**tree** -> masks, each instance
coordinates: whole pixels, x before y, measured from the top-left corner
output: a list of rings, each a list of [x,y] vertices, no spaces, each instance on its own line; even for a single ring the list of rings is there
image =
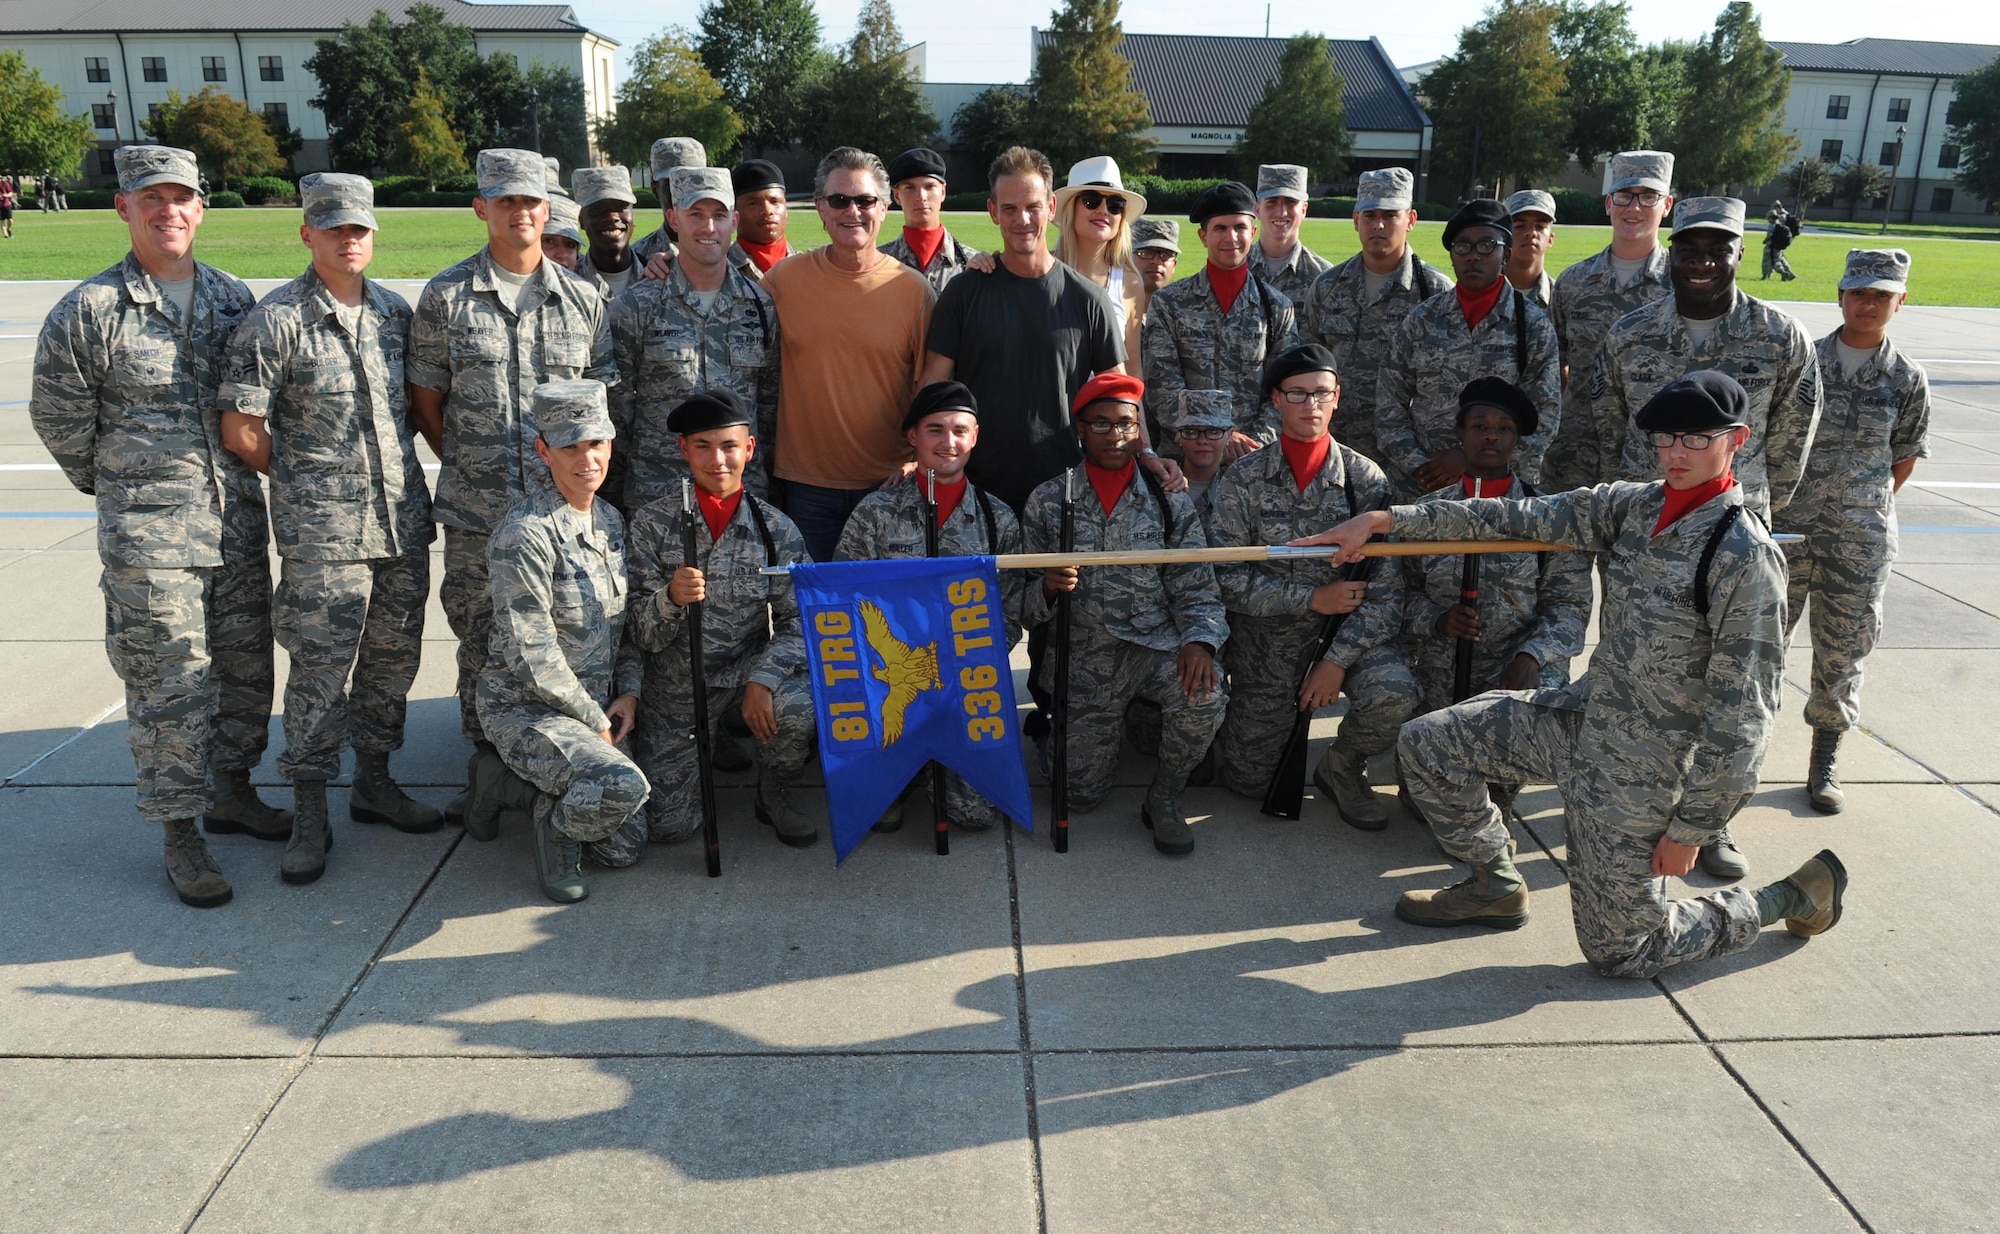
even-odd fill
[[[1564,104],[1571,121],[1567,144],[1580,165],[1593,166],[1612,153],[1640,147],[1646,80],[1633,69],[1637,43],[1629,25],[1629,5],[1611,0],[1591,4],[1582,0],[1562,0],[1550,31],[1555,51],[1565,67]]]
[[[262,116],[219,88],[211,85],[189,99],[172,92],[146,128],[156,141],[193,151],[200,166],[218,173],[218,188],[226,188],[233,177],[273,174],[284,170],[285,160]]]
[[[1887,177],[1883,168],[1875,163],[1857,158],[1850,158],[1842,162],[1834,179],[1834,194],[1849,204],[1849,219],[1856,218],[1861,202],[1874,200],[1883,196],[1887,188]]]
[[[1288,39],[1280,55],[1277,75],[1266,79],[1261,98],[1253,106],[1233,152],[1245,179],[1254,185],[1257,166],[1266,163],[1298,163],[1323,180],[1339,176],[1353,143],[1345,123],[1342,96],[1344,81],[1334,68],[1325,37],[1308,31]]]
[[[987,167],[1005,149],[1027,141],[1028,95],[1023,87],[998,84],[979,93],[958,108],[952,119],[952,151],[974,158],[981,167]]]
[[[1796,202],[1796,213],[1802,223],[1805,219],[1808,207],[1813,201],[1826,197],[1834,191],[1834,174],[1827,164],[1814,157],[1801,160],[1786,172],[1783,178],[1784,191]]]
[[[1674,137],[1675,127],[1684,108],[1687,90],[1687,65],[1695,45],[1685,41],[1668,40],[1644,48],[1633,57],[1630,70],[1640,95],[1634,148],[1675,150]]]
[[[427,70],[419,67],[409,100],[399,118],[392,165],[399,173],[423,176],[434,192],[438,179],[469,170],[464,145],[450,124],[443,95],[431,83]]]
[[[62,108],[62,90],[43,79],[38,70],[28,66],[21,50],[0,50],[0,170],[39,172],[46,169],[64,178],[74,177],[85,152],[95,144],[94,129],[88,117],[68,115]]]
[[[798,134],[801,117],[803,88],[811,82],[821,64],[819,18],[810,0],[708,0],[697,17],[700,34],[697,47],[704,66],[722,89],[723,98],[741,121],[744,148],[756,154],[789,146]]]
[[[911,75],[903,49],[905,45],[888,0],[864,0],[854,36],[827,70],[806,92],[801,135],[809,151],[823,151],[847,144],[875,152],[886,159],[905,149],[938,142],[938,121]]]
[[[315,52],[303,65],[320,85],[320,94],[308,103],[322,112],[327,125],[329,161],[336,170],[364,173],[387,167],[395,137],[396,118],[408,98],[408,87],[396,55],[397,30],[389,14],[377,9],[365,25],[345,24],[337,35],[315,39]]]
[[[1959,78],[1955,86],[1956,96],[1948,111],[1947,122],[1951,139],[1960,145],[1960,161],[1955,178],[1973,194],[1989,202],[2000,200],[2000,58]]]
[[[1065,0],[1062,8],[1052,12],[1047,45],[1038,49],[1029,81],[1028,138],[1059,169],[1087,157],[1108,155],[1117,159],[1123,172],[1143,172],[1152,168],[1154,140],[1140,135],[1151,126],[1150,103],[1131,83],[1131,65],[1119,50],[1123,34],[1118,0]]]
[[[1784,128],[1784,109],[1789,90],[1789,72],[1784,68],[1782,56],[1762,38],[1760,24],[1749,2],[1734,0],[1717,19],[1711,35],[1692,49],[1686,64],[1687,90],[1674,136],[1678,176],[1689,188],[1724,189],[1731,185],[1760,185],[1771,179],[1797,151],[1798,143]]]
[[[703,143],[712,164],[730,165],[745,125],[724,99],[722,88],[706,68],[687,30],[675,26],[641,42],[630,53],[627,76],[619,89],[615,114],[597,127],[598,143],[608,156],[629,167],[647,169],[652,142],[662,136],[692,136]],[[640,180],[650,173],[639,171]]]
[[[515,144],[530,147],[534,146],[535,108],[539,109],[540,151],[557,156],[566,170],[591,164],[591,151],[583,81],[574,69],[537,60],[522,75],[522,84],[537,98],[521,114],[526,124],[514,133]]]
[[[1570,120],[1563,94],[1568,79],[1551,41],[1558,7],[1549,0],[1499,0],[1479,22],[1461,31],[1457,50],[1437,64],[1421,83],[1431,102],[1436,144],[1432,176],[1442,184],[1468,189],[1477,181],[1497,192],[1503,183],[1537,182],[1554,174],[1566,161]]]

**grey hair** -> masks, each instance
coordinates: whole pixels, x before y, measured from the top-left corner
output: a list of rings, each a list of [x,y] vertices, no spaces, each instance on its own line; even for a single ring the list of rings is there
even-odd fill
[[[878,156],[851,146],[842,146],[828,153],[816,167],[814,179],[814,195],[816,199],[825,197],[829,178],[833,172],[841,170],[864,172],[872,177],[877,187],[876,195],[886,201],[892,196],[887,170]]]

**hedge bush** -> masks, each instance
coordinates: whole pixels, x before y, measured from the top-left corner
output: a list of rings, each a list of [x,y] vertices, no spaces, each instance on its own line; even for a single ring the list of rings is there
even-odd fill
[[[207,208],[241,208],[245,206],[245,199],[243,195],[233,191],[224,190],[214,192],[209,195],[206,202]]]
[[[295,201],[297,197],[297,186],[291,181],[279,176],[247,177],[239,182],[240,194],[248,205],[257,206],[273,202]]]
[[[1556,222],[1561,225],[1602,225],[1607,221],[1602,197],[1585,191],[1564,188],[1551,191],[1556,203]]]
[[[402,193],[396,200],[395,205],[406,207],[469,207],[476,195],[476,191],[425,191],[421,189]]]

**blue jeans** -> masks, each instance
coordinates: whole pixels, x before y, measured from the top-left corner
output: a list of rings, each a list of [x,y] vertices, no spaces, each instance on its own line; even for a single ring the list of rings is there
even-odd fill
[[[833,560],[840,536],[851,513],[874,488],[844,489],[822,487],[791,481],[786,484],[786,512],[800,531],[810,555],[816,563]]]

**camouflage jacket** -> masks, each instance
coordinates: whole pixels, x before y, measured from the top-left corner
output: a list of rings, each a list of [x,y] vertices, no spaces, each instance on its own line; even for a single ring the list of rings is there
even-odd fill
[[[1550,313],[1556,331],[1563,364],[1567,366],[1561,422],[1545,456],[1543,484],[1551,492],[1608,482],[1615,478],[1622,449],[1623,425],[1602,426],[1595,421],[1596,407],[1590,395],[1599,374],[1601,344],[1615,322],[1628,313],[1671,293],[1666,252],[1662,245],[1651,253],[1640,277],[1629,286],[1619,286],[1608,248],[1567,268],[1556,281]]]
[[[1662,482],[1613,484],[1519,501],[1488,499],[1393,507],[1394,531],[1406,538],[1529,538],[1607,554],[1605,602],[1600,612],[1600,638],[1587,673],[1571,685],[1535,691],[1534,702],[1584,711],[1584,724],[1571,772],[1588,799],[1570,804],[1635,835],[1657,835],[1662,822],[1675,842],[1695,847],[1712,841],[1756,784],[1779,702],[1785,645],[1787,575],[1782,555],[1759,518],[1746,510],[1723,535],[1707,574],[1709,613],[1696,611],[1695,583],[1699,560],[1725,509],[1745,503],[1740,484],[1699,507],[1656,536],[1652,530],[1664,505]]]
[[[1469,328],[1456,295],[1438,295],[1411,312],[1398,329],[1380,373],[1375,406],[1375,428],[1385,465],[1401,492],[1412,492],[1416,470],[1428,459],[1457,445],[1456,422],[1461,388],[1476,377],[1495,376],[1515,383],[1534,400],[1540,419],[1538,433],[1522,438],[1514,459],[1518,476],[1532,484],[1539,483],[1543,451],[1559,426],[1561,389],[1560,363],[1555,332],[1546,314],[1523,295],[1504,286],[1496,304],[1475,328]],[[1526,346],[1526,368],[1517,367],[1517,321]]]
[[[430,500],[409,421],[404,355],[412,312],[403,297],[373,281],[366,282],[357,332],[351,333],[342,307],[311,267],[257,305],[231,342],[216,403],[218,410],[265,418],[271,434],[271,518],[279,556],[301,560],[362,561],[420,552],[435,539]]]
[[[1591,395],[1606,404],[1594,413],[1599,423],[1622,434],[1621,477],[1651,480],[1658,472],[1657,455],[1648,438],[1632,422],[1638,411],[1664,386],[1692,369],[1717,369],[1735,378],[1748,392],[1751,437],[1734,461],[1734,474],[1744,488],[1746,502],[1761,513],[1782,508],[1794,497],[1821,411],[1822,393],[1820,370],[1811,341],[1798,320],[1737,289],[1731,309],[1718,322],[1706,349],[1696,354],[1671,294],[1632,312],[1615,324],[1603,344],[1599,383]]]
[[[1321,343],[1335,354],[1342,393],[1341,408],[1336,412],[1334,430],[1341,443],[1378,463],[1385,461],[1376,437],[1374,417],[1379,370],[1387,358],[1395,333],[1409,313],[1424,301],[1453,287],[1453,280],[1406,249],[1402,265],[1374,300],[1364,304],[1366,270],[1359,253],[1319,277],[1301,311],[1301,341]]]
[[[850,515],[838,542],[834,560],[876,560],[927,557],[924,503],[920,477],[868,494]],[[1009,554],[1023,551],[1019,522],[1006,503],[968,484],[965,494],[938,532],[939,556],[969,556]],[[1022,599],[1031,576],[1038,582],[1040,576],[1031,570],[1004,570],[1000,572],[1008,647],[1020,638]]]
[[[572,718],[598,733],[609,727],[603,707],[615,698],[640,693],[640,660],[625,631],[628,602],[625,528],[617,511],[598,498],[588,514],[576,510],[548,484],[515,504],[493,532],[487,549],[494,618],[488,658],[477,687],[481,710],[497,707],[543,710]]]
[[[1804,531],[1817,522],[1851,523],[1858,513],[1865,522],[1887,529],[1893,518],[1893,466],[1904,461],[1929,456],[1928,431],[1931,410],[1927,376],[1922,367],[1905,356],[1887,339],[1851,377],[1839,372],[1838,329],[1818,341],[1814,350],[1823,385],[1822,412],[1796,496],[1773,523],[1778,531]]]
[[[1281,446],[1275,443],[1238,460],[1216,480],[1216,541],[1225,546],[1279,545],[1333,525],[1363,511],[1388,508],[1391,500],[1389,483],[1378,466],[1336,441],[1318,475],[1300,492]],[[1323,622],[1325,618],[1311,611],[1313,589],[1336,581],[1341,574],[1326,556],[1262,562],[1226,563],[1215,568],[1233,629],[1246,638],[1260,630]],[[1404,585],[1400,570],[1377,565],[1370,574],[1366,599],[1343,623],[1325,658],[1351,668],[1365,652],[1400,637],[1404,607]]]
[[[1312,288],[1318,277],[1333,268],[1333,264],[1308,248],[1301,242],[1297,243],[1284,260],[1268,258],[1260,245],[1253,245],[1249,259],[1252,271],[1289,300],[1300,319],[1297,323],[1302,331],[1305,324],[1302,318]]]
[[[664,253],[671,259],[677,257],[678,249],[676,242],[667,235],[664,224],[631,244],[631,250],[640,269],[647,265],[656,253]]]
[[[810,560],[800,533],[786,515],[746,492],[719,540],[712,538],[705,520],[696,511],[697,565],[703,572],[706,589],[703,614],[703,663],[708,687],[728,689],[751,681],[773,688],[789,674],[805,672],[806,654],[800,618],[789,574],[761,575],[766,564],[791,564]],[[637,644],[645,653],[646,676],[683,692],[690,688],[685,609],[673,603],[667,588],[684,561],[680,496],[676,493],[648,504],[634,515],[631,556],[634,597],[633,628]],[[772,539],[769,553],[752,513],[753,501]]]
[[[1221,312],[1205,268],[1156,292],[1145,310],[1142,337],[1146,408],[1159,421],[1167,424],[1178,407],[1176,392],[1186,388],[1230,391],[1236,429],[1264,443],[1274,441],[1278,430],[1278,414],[1262,396],[1261,375],[1268,358],[1298,343],[1292,302],[1253,274],[1226,315]]]
[[[1226,617],[1213,572],[1206,562],[1186,565],[1096,566],[1082,569],[1070,608],[1075,628],[1104,634],[1145,648],[1174,653],[1190,643],[1204,643],[1219,652],[1228,636]],[[1074,476],[1073,547],[1078,552],[1152,548],[1198,548],[1208,546],[1200,519],[1185,493],[1164,494],[1175,525],[1169,537],[1159,497],[1136,466],[1132,482],[1107,516],[1081,464],[1035,488],[1023,509],[1022,530],[1028,553],[1058,551],[1065,482]],[[1039,575],[1030,570],[1023,611],[1024,624],[1035,626],[1053,613],[1055,603],[1044,595]]]
[[[444,394],[442,470],[436,490],[435,512],[438,523],[477,532],[488,532],[527,489],[529,471],[543,469],[533,450],[535,430],[527,411],[534,386],[551,381],[591,377],[614,387],[620,379],[613,363],[603,300],[591,286],[548,260],[540,263],[511,312],[501,303],[489,254],[485,248],[434,277],[425,288],[412,319],[404,369],[410,384]]]
[[[264,520],[261,481],[255,472],[223,447],[214,403],[228,341],[247,315],[255,299],[241,280],[197,261],[191,324],[130,252],[123,260],[67,292],[45,318],[35,352],[29,413],[36,432],[73,487],[96,497],[98,550],[103,561],[127,566],[168,568],[221,565],[225,521]]]
[[[930,283],[934,291],[941,291],[953,277],[964,270],[968,259],[980,251],[965,245],[947,231],[943,241],[927,267],[918,267],[915,255],[905,238],[899,233],[895,239],[878,247],[880,251],[918,270]]]
[[[696,389],[725,388],[739,396],[755,416],[760,461],[774,452],[780,372],[780,322],[769,293],[735,272],[727,273],[706,313],[677,262],[667,278],[636,283],[608,309],[612,351],[622,381],[609,392],[611,414],[618,431],[617,450],[628,462],[624,503],[631,512],[663,496],[679,501],[679,479],[687,470],[675,435],[666,429],[667,415]]]
[[[1544,269],[1535,287],[1519,289],[1528,299],[1547,312],[1552,304],[1553,292],[1553,280]]]
[[[761,283],[764,279],[765,271],[759,268],[755,261],[738,241],[733,241],[727,251],[727,259],[731,267],[753,283]]]

